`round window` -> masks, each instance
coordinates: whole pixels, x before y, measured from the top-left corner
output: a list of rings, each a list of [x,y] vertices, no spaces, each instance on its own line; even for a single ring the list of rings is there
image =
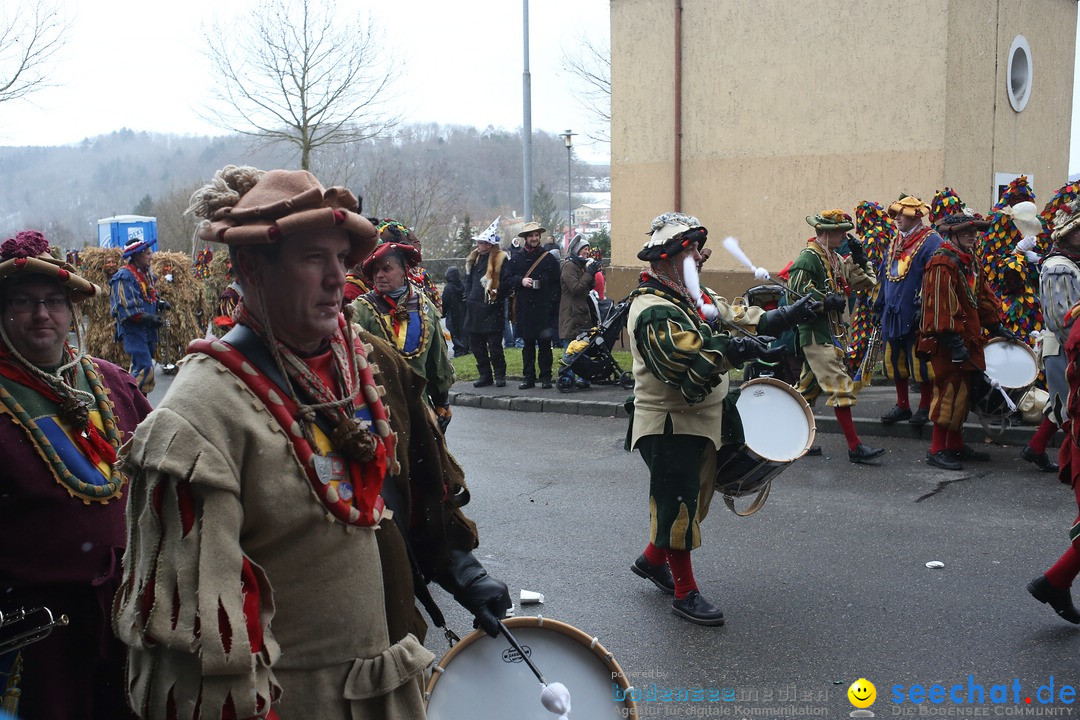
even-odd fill
[[[1021,112],[1026,106],[1030,96],[1033,71],[1032,66],[1031,52],[1028,42],[1024,36],[1018,35],[1014,39],[1009,52],[1006,79],[1008,97],[1012,108],[1017,112]]]

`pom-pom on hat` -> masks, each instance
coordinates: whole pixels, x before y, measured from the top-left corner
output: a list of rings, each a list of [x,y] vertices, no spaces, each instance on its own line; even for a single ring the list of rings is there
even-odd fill
[[[213,181],[193,195],[189,211],[205,219],[198,229],[199,240],[220,242],[232,246],[272,244],[292,234],[313,229],[338,227],[347,231],[351,242],[347,265],[355,265],[372,252],[377,242],[377,232],[371,222],[355,212],[359,205],[355,196],[345,187],[324,188],[312,173],[302,170],[274,170],[265,172],[250,168],[228,166],[217,173]]]
[[[100,293],[100,287],[77,274],[74,267],[54,256],[44,235],[38,231],[24,230],[0,244],[0,286],[7,280],[17,275],[37,274],[56,280],[68,290],[71,302],[80,302]]]
[[[124,247],[122,253],[122,257],[125,259],[130,259],[136,255],[150,248],[150,244],[139,237],[128,242]]]
[[[636,256],[641,260],[651,262],[667,259],[685,250],[692,242],[696,242],[699,250],[705,246],[708,230],[701,225],[697,218],[680,212],[670,212],[658,216],[652,220],[649,238]]]
[[[473,241],[478,243],[483,242],[494,245],[499,245],[501,240],[498,234],[499,225],[502,217],[498,216],[483,232],[478,235],[473,237]]]
[[[378,264],[385,258],[391,255],[399,257],[403,262],[406,268],[415,268],[421,261],[421,253],[416,247],[407,243],[383,242],[361,263],[361,275],[368,280],[372,280]]]
[[[982,231],[990,228],[990,222],[978,214],[966,208],[963,211],[951,214],[941,219],[935,226],[936,231],[943,236],[955,234],[963,230],[973,227],[978,231]]]
[[[525,224],[517,236],[523,238],[527,235],[538,231],[542,236],[548,230],[536,222],[530,222]]]
[[[946,187],[937,191],[931,201],[930,205],[929,218],[931,223],[935,224],[947,216],[962,212],[966,206],[952,188]]]
[[[1052,238],[1055,242],[1080,226],[1080,197],[1076,197],[1058,206],[1055,212],[1052,222],[1053,227]]]
[[[898,200],[889,206],[887,211],[890,217],[894,218],[899,215],[903,215],[909,217],[925,217],[930,213],[930,208],[922,201],[916,197],[907,195],[902,197]]]
[[[851,216],[840,209],[832,209],[813,216],[806,216],[806,222],[818,231],[828,231],[832,230],[845,231],[852,230],[854,226]]]

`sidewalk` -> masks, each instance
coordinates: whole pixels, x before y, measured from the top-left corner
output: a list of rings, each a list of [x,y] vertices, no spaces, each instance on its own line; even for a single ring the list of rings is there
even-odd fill
[[[459,406],[527,412],[547,412],[602,417],[627,418],[623,403],[632,392],[616,386],[593,385],[590,389],[561,392],[557,389],[542,390],[539,385],[529,390],[517,390],[520,379],[508,378],[506,387],[474,388],[471,382],[462,381],[455,384],[449,393],[451,404]],[[915,426],[903,422],[888,426],[882,424],[878,418],[894,406],[896,398],[894,386],[890,385],[866,387],[860,392],[858,402],[852,409],[856,429],[861,437],[883,437],[922,439],[929,445],[933,425]],[[964,434],[968,442],[990,442],[1001,445],[1016,446],[1027,445],[1037,426],[1023,425],[1007,428],[999,435],[994,427],[989,437],[973,414],[965,425]],[[826,406],[822,397],[814,409],[817,433],[839,433],[840,429],[832,410]],[[918,393],[911,393],[912,407],[918,406]],[[1052,443],[1056,447],[1062,436],[1058,432]]]

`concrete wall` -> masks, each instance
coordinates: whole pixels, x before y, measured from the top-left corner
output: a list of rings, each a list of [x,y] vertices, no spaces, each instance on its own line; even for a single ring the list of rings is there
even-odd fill
[[[911,0],[904,4],[846,3],[841,13],[833,0],[733,2],[683,0],[683,151],[682,210],[697,215],[717,240],[729,233],[738,237],[753,261],[775,271],[794,258],[811,232],[803,217],[834,206],[851,211],[860,200],[892,201],[904,190],[929,200],[936,190],[949,184],[976,210],[986,211],[992,203],[993,172],[1031,172],[1039,199],[1046,199],[1067,179],[1076,0]],[[674,173],[674,0],[611,0],[612,91],[612,186],[613,264],[633,267],[651,217],[672,208]],[[1023,113],[1012,111],[1005,91],[1007,51],[1019,31],[1031,44],[1034,73],[1031,99]],[[741,271],[737,263],[718,247],[710,263],[714,271]]]

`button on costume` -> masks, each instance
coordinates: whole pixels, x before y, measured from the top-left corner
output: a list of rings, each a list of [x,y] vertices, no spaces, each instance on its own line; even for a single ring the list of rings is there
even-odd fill
[[[510,605],[505,586],[489,578],[469,552],[476,544],[475,526],[460,512],[468,497],[461,469],[447,451],[423,396],[424,382],[393,347],[338,318],[336,329],[314,355],[298,353],[275,339],[264,295],[289,289],[263,286],[255,273],[237,311],[238,326],[219,341],[198,341],[184,360],[169,395],[138,430],[125,458],[132,475],[130,538],[123,588],[116,605],[116,628],[130,649],[129,687],[132,705],[142,718],[251,717],[346,720],[423,718],[422,675],[434,656],[421,645],[425,627],[414,603],[414,583],[435,579],[487,624]],[[355,212],[356,200],[345,188],[324,188],[307,171],[260,171],[229,166],[193,197],[192,211],[205,219],[199,234],[227,244],[316,243],[348,233],[352,266],[375,247],[375,228]],[[340,301],[345,276],[340,266],[319,285]]]
[[[126,479],[116,467],[117,450],[151,409],[129,373],[105,361],[85,356],[62,341],[55,365],[35,365],[15,349],[19,343],[5,332],[0,348],[0,556],[0,609],[9,619],[20,609],[48,608],[56,618],[66,613],[71,624],[55,628],[46,638],[0,656],[0,709],[24,718],[92,718],[106,720],[129,717],[124,690],[125,648],[112,633],[110,607],[120,581],[120,558],[125,542]],[[100,288],[77,275],[73,267],[50,256],[46,239],[37,231],[24,231],[0,245],[0,287],[5,303],[19,282],[32,279],[52,283],[75,303],[99,294]],[[28,629],[43,621],[44,615],[38,612],[14,629]],[[37,304],[30,312],[43,312]]]
[[[163,324],[158,314],[158,294],[156,288],[156,278],[150,269],[138,267],[135,263],[134,257],[150,250],[149,244],[141,240],[135,240],[124,247],[123,256],[128,262],[115,273],[109,281],[111,293],[110,300],[112,317],[116,320],[116,340],[122,343],[125,351],[131,359],[131,372],[144,394],[151,393],[155,384],[153,360],[158,340],[158,328]]]

